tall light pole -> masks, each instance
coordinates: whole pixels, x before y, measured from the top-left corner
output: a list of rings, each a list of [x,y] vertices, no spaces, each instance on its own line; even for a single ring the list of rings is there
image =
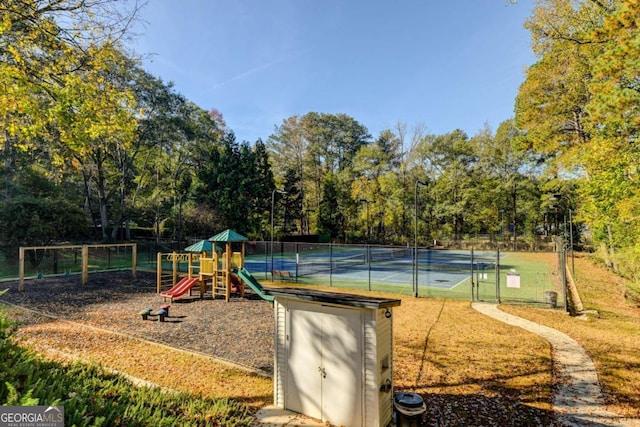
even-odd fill
[[[274,257],[273,252],[274,227],[274,209],[275,193],[277,192],[281,194],[286,194],[287,192],[282,189],[275,189],[272,191],[271,204],[271,224],[270,245],[271,267],[271,274],[273,278]]]
[[[418,296],[418,235],[418,199],[417,195],[419,186],[426,186],[428,183],[417,180],[415,184],[414,197],[414,260],[413,289],[414,297]]]

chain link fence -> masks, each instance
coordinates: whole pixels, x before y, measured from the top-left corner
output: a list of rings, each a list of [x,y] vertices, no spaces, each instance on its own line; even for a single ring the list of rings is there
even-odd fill
[[[319,285],[339,288],[391,292],[422,297],[437,297],[496,302],[543,304],[567,308],[567,251],[563,249],[555,252],[512,252],[497,250],[477,250],[473,248],[452,250],[421,247],[266,241],[247,241],[245,245],[245,267],[259,280]],[[26,276],[39,277],[77,273],[80,267],[77,249],[51,249],[27,255],[34,259],[24,264],[30,266]],[[115,245],[111,248],[101,248],[91,255],[92,263],[91,272],[130,268],[131,253]],[[157,271],[157,252],[184,252],[175,242],[139,241],[137,245],[137,262],[139,270]],[[3,278],[18,278],[18,269],[6,263]],[[178,271],[186,272],[189,265],[185,262],[178,265]],[[241,251],[241,243],[235,244],[234,251]],[[188,242],[179,246],[188,247]]]

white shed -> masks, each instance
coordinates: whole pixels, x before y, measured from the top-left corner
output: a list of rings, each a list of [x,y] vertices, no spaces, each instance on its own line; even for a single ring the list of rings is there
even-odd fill
[[[274,296],[275,324],[274,406],[294,411],[336,425],[355,427],[387,426],[391,423],[393,408],[393,347],[392,308],[400,305],[400,300],[368,297],[357,295],[292,288],[273,288],[268,291]]]

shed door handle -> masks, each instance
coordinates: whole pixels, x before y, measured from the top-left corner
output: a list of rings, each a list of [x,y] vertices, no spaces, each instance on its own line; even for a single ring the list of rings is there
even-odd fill
[[[321,366],[319,366],[318,369],[318,371],[322,374],[323,378],[326,378],[326,370]]]

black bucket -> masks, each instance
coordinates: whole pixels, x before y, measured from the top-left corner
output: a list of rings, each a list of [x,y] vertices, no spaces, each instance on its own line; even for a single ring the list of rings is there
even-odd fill
[[[426,412],[426,406],[421,396],[415,393],[403,392],[394,394],[394,405],[396,416],[396,427],[421,427],[423,414]]]
[[[557,308],[558,297],[558,293],[554,291],[545,291],[543,294],[544,298],[544,302],[547,304],[552,308]]]

